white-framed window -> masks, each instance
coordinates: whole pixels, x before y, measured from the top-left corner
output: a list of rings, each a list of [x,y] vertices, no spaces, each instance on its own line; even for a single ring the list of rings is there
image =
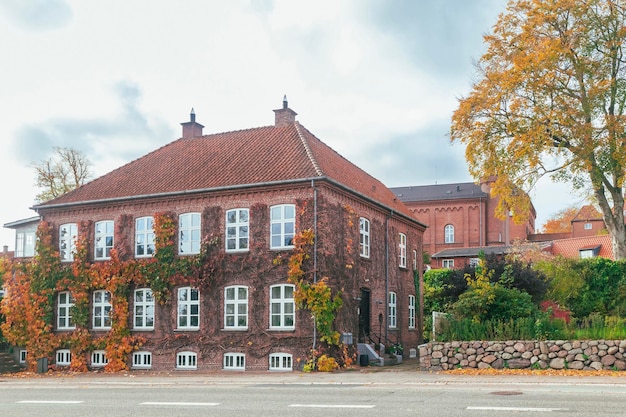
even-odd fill
[[[152,216],[148,216],[135,219],[135,257],[150,257],[154,255],[155,247],[154,220]]]
[[[449,224],[444,227],[444,242],[447,243],[453,243],[455,242],[454,231],[454,226],[450,224]]]
[[[59,249],[60,257],[61,261],[73,261],[76,248],[76,242],[78,231],[77,224],[73,223],[68,223],[60,226],[59,231]]]
[[[413,257],[412,266],[413,270],[417,270],[417,250],[413,250],[412,253],[413,253]]]
[[[110,259],[110,253],[113,248],[114,242],[114,221],[100,221],[95,223],[95,250],[94,259],[99,260]]]
[[[270,207],[270,228],[271,232],[270,241],[270,248],[273,249],[293,248],[293,239],[295,232],[295,205],[291,204],[285,204]]]
[[[475,267],[479,265],[480,262],[480,258],[470,258],[469,261],[469,266]]]
[[[587,249],[583,250],[579,250],[579,255],[581,259],[584,259],[593,258],[597,255],[595,255],[595,251],[592,249]]]
[[[199,293],[198,289],[189,287],[178,288],[178,303],[177,326],[178,329],[199,329],[199,310],[200,306]]]
[[[592,227],[592,223],[585,223],[584,225],[584,229],[587,230],[592,230],[593,226]]]
[[[96,350],[91,353],[91,366],[94,367],[103,367],[107,365],[108,363],[108,359],[104,350]]]
[[[184,213],[179,216],[179,255],[185,255],[196,254],[200,253],[201,237],[201,220],[200,213]]]
[[[397,328],[397,296],[395,292],[389,292],[388,297],[388,328]]]
[[[415,327],[416,311],[415,305],[416,297],[413,295],[409,295],[408,300],[408,328],[410,329],[414,329]]]
[[[147,351],[139,351],[133,352],[132,359],[132,369],[151,369],[152,365],[152,353]]]
[[[361,217],[359,220],[359,246],[360,256],[366,258],[370,258],[370,223],[368,219]]]
[[[35,253],[35,242],[36,236],[34,232],[16,232],[16,242],[15,257],[33,257]]]
[[[154,322],[155,304],[152,290],[148,288],[142,288],[134,290],[134,329],[147,330],[154,329]]]
[[[223,369],[228,370],[245,370],[245,354],[239,353],[224,353],[224,360]]]
[[[406,235],[400,232],[399,237],[399,267],[406,268],[407,262],[407,248]]]
[[[111,292],[104,290],[97,290],[93,292],[93,312],[92,316],[93,329],[111,329],[111,311],[112,307],[111,302]]]
[[[75,329],[75,324],[73,318],[73,310],[75,301],[73,297],[69,291],[63,291],[58,293],[57,302],[57,329],[62,330]]]
[[[445,268],[451,269],[454,268],[454,260],[452,259],[443,259],[442,262],[442,267]]]
[[[71,363],[71,353],[69,349],[59,349],[58,351],[57,349],[55,356],[56,360],[55,361],[56,365],[61,366],[69,366]]]
[[[238,208],[229,210],[226,213],[226,252],[243,251],[247,251],[249,248],[249,209]]]
[[[27,360],[28,353],[26,349],[21,349],[19,352],[19,363],[21,364],[25,364]]]
[[[293,371],[293,362],[292,355],[287,353],[273,353],[269,355],[269,370],[274,371]]]
[[[288,329],[290,330],[295,328],[295,313],[294,290],[294,285],[288,284],[282,284],[278,285],[274,285],[270,287],[270,329]]]
[[[188,351],[187,351],[177,353],[176,360],[176,368],[179,369],[193,369],[193,370],[197,369],[197,353]]]
[[[231,286],[225,288],[224,297],[224,327],[228,329],[247,329],[248,325],[248,288],[244,286]]]
[[[25,233],[23,232],[17,232],[16,235],[15,257],[24,257]]]

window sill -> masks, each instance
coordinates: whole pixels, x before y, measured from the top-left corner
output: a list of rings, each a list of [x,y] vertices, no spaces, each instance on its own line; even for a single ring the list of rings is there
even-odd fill
[[[246,332],[248,331],[248,327],[241,327],[239,328],[223,328],[220,330],[227,332]]]
[[[295,332],[295,327],[291,328],[271,328],[267,329],[267,331],[274,332]]]
[[[177,328],[172,331],[176,332],[199,332],[200,330],[200,328],[198,327],[196,328]]]
[[[156,330],[153,328],[134,328],[130,330],[134,332],[153,332]]]

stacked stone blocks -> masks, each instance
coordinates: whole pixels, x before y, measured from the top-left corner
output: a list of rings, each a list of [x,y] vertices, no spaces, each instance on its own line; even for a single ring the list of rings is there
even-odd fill
[[[557,340],[555,341],[471,341],[435,342],[419,345],[419,357],[420,369],[426,371],[449,370],[462,368],[489,369],[558,369],[595,370],[626,370],[626,340],[597,340],[575,341]]]

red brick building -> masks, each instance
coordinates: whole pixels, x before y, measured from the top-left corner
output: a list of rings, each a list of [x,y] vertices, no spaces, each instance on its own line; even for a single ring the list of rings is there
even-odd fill
[[[133,368],[172,369],[287,370],[300,368],[318,342],[310,312],[295,309],[292,284],[287,281],[288,262],[274,263],[278,256],[287,260],[292,252],[294,235],[309,228],[315,232],[315,241],[307,274],[312,281],[327,277],[333,291],[342,290],[343,305],[333,324],[347,343],[382,340],[403,345],[405,349],[416,348],[421,341],[422,300],[416,294],[414,271],[421,271],[424,225],[380,182],[339,155],[300,124],[285,100],[281,109],[275,110],[275,125],[206,135],[192,112],[190,121],[183,123],[183,137],[129,163],[58,198],[33,208],[51,226],[62,262],[72,262],[75,238],[85,237],[90,263],[106,262],[114,248],[122,260],[149,258],[154,254],[154,213],[169,213],[175,221],[177,257],[197,254],[205,240],[218,241],[220,264],[211,286],[198,288],[186,283],[172,289],[170,302],[163,305],[155,304],[150,288],[134,288],[130,300],[130,332],[146,337],[147,343],[127,359]],[[90,302],[91,334],[105,334],[111,329],[106,313],[111,311],[110,294],[95,289]],[[55,306],[57,332],[72,332],[67,315],[72,302],[71,294],[61,291]],[[89,360],[93,368],[107,363],[103,352],[93,352]],[[56,359],[65,365],[72,351],[57,352]]]
[[[503,254],[512,242],[519,239],[525,240],[528,234],[534,233],[536,214],[533,206],[528,221],[523,224],[516,224],[509,215],[504,221],[494,215],[499,199],[490,197],[488,181],[480,184],[464,183],[400,187],[391,188],[399,200],[404,203],[418,220],[429,227],[424,234],[424,251],[431,255],[431,268],[459,268],[476,261],[480,252],[498,254]]]

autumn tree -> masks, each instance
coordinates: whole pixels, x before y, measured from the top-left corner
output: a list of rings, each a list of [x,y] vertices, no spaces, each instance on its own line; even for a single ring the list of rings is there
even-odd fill
[[[579,208],[573,207],[568,207],[557,212],[543,224],[542,229],[543,233],[566,233],[571,232],[572,228],[571,222],[576,216],[579,211]]]
[[[40,190],[36,197],[37,202],[44,202],[50,200],[66,193],[82,185],[92,177],[92,172],[90,171],[91,163],[83,153],[73,148],[57,147],[53,147],[54,154],[51,158],[39,162],[32,165],[36,173],[36,179],[35,184]]]
[[[452,119],[451,141],[466,144],[466,156],[471,174],[477,179],[496,177],[491,193],[500,197],[499,214],[513,210],[515,219],[522,220],[528,214],[530,201],[526,193],[544,176],[570,184],[575,190],[588,189],[599,207],[612,240],[615,259],[626,259],[626,232],[624,222],[624,180],[626,160],[626,116],[626,64],[624,53],[626,38],[626,0],[511,0],[493,28],[493,33],[485,36],[487,51],[476,64],[480,74],[469,95],[461,99]]]

